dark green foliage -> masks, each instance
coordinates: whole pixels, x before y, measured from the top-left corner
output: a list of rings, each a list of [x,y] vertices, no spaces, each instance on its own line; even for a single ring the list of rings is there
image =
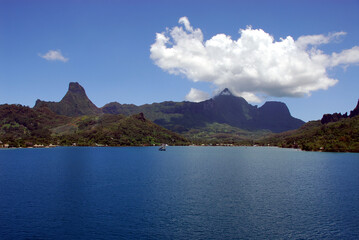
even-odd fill
[[[33,109],[19,105],[0,105],[0,141],[9,144],[13,147],[30,147],[36,145],[49,145],[49,144],[69,146],[75,144],[79,146],[128,146],[151,145],[165,143],[173,145],[179,145],[188,144],[187,140],[180,136],[153,123],[145,118],[143,114],[139,114],[128,117],[121,115],[104,114],[96,116],[69,117],[57,115],[45,107],[40,107]]]
[[[202,143],[214,145],[226,144],[243,145],[253,145],[253,140],[262,137],[272,132],[268,131],[248,131],[225,124],[213,123],[214,124],[209,124],[205,127],[198,129],[192,129],[183,135],[192,142],[196,144],[202,144]]]
[[[68,117],[57,115],[45,107],[39,108],[35,110],[21,105],[6,105],[0,105],[0,140],[9,144],[12,146],[25,146],[43,143],[47,144],[51,142],[51,128],[65,123],[69,121]]]
[[[121,115],[115,115],[105,114],[100,116],[86,116],[73,119],[68,125],[73,125],[76,129],[74,130],[70,128],[62,128],[66,132],[57,132],[58,135],[61,135],[60,140],[66,145],[70,145],[75,142],[78,145],[90,145],[127,146],[150,145],[157,145],[163,143],[181,145],[189,143],[182,137],[151,122],[144,117],[143,114],[139,114],[128,117]],[[71,129],[67,132],[66,131],[67,129]]]
[[[359,116],[348,118],[334,122],[323,124],[319,121],[315,121],[309,122],[301,127],[300,129],[279,134],[273,135],[260,141],[261,144],[268,144],[283,147],[293,147],[300,148],[307,151],[318,151],[341,152],[359,152]]]
[[[139,114],[128,117],[121,115],[104,114],[100,116],[86,116],[75,118],[69,123],[66,125],[71,125],[75,127],[75,129],[61,126],[55,129],[62,143],[66,145],[70,145],[74,143],[78,145],[91,146],[99,145],[120,146],[157,145],[161,143],[175,144],[178,145],[188,144],[186,139],[159,126],[146,119],[143,114]],[[58,131],[59,128],[64,129],[63,132]]]

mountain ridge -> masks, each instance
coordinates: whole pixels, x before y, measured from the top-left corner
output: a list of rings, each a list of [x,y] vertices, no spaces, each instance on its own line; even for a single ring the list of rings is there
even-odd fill
[[[108,114],[122,114],[128,116],[135,114],[143,113],[148,119],[161,126],[178,133],[184,133],[189,131],[194,128],[202,128],[213,123],[225,124],[250,131],[263,130],[268,130],[274,132],[281,132],[298,128],[304,123],[302,120],[292,117],[285,103],[275,101],[267,102],[259,108],[250,104],[242,97],[234,96],[227,87],[217,95],[210,99],[198,103],[186,101],[180,102],[167,101],[159,103],[146,104],[138,106],[133,104],[121,104],[117,102],[111,102],[99,108],[88,98],[84,89],[78,82],[70,82],[68,91],[60,102],[49,102],[37,100],[34,109],[45,106],[60,115],[73,116]]]
[[[121,104],[117,102],[112,102],[105,105],[101,108],[104,113],[121,114],[127,115],[142,112],[151,120],[158,124],[176,132],[184,132],[189,131],[192,126],[197,127],[203,127],[208,123],[222,123],[252,131],[267,129],[274,132],[281,132],[298,128],[305,123],[304,121],[292,117],[285,103],[275,101],[267,102],[261,107],[253,106],[247,102],[244,98],[234,96],[228,89],[224,89],[221,93],[212,98],[198,103],[185,101],[179,102],[166,101],[161,103],[146,104],[138,106],[131,104]]]
[[[328,114],[324,114],[321,120],[322,125],[323,124],[326,124],[332,122],[336,122],[342,119],[351,118],[352,118],[359,115],[359,100],[358,98],[358,102],[355,108],[352,111],[351,110],[349,116],[347,112],[344,114],[338,113]]]

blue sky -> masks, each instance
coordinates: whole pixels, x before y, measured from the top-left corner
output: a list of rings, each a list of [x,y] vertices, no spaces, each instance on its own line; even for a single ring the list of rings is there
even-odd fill
[[[345,112],[354,109],[359,97],[359,66],[356,56],[355,47],[359,45],[359,1],[186,1],[82,1],[76,0],[66,1],[36,0],[32,1],[0,0],[0,104],[9,103],[18,103],[32,107],[37,99],[59,102],[67,90],[69,82],[78,81],[85,89],[90,99],[99,107],[111,102],[142,104],[169,100],[176,101],[184,101],[192,88],[203,94],[212,95],[221,88],[228,86],[237,94],[256,100],[252,103],[260,106],[267,100],[283,101],[287,104],[293,116],[306,121],[320,119],[324,113]],[[287,88],[306,79],[289,76],[288,84],[284,88],[280,78],[281,71],[277,72],[271,81],[266,80],[267,69],[260,69],[263,64],[260,51],[256,59],[250,62],[255,70],[261,70],[256,79],[257,84],[252,84],[250,77],[231,77],[234,73],[232,69],[237,60],[233,57],[230,65],[218,69],[207,79],[208,65],[195,69],[184,55],[195,49],[187,49],[186,45],[173,43],[170,32],[176,27],[188,35],[192,32],[183,24],[178,21],[185,16],[193,30],[199,29],[203,38],[203,44],[218,34],[229,37],[234,41],[242,37],[239,29],[262,29],[261,36],[272,36],[275,43],[281,42],[289,36],[296,41],[300,36],[318,36],[327,43],[317,44],[310,40],[311,48],[321,51],[320,55],[328,58],[325,64],[321,60],[318,68],[311,69],[311,61],[301,76],[310,75],[306,87]],[[171,39],[166,50],[176,50],[175,58],[166,58],[167,54],[150,48],[157,43],[156,32]],[[268,60],[286,64],[287,60],[271,55]],[[341,62],[336,64],[330,63],[336,61],[332,56],[333,52],[337,53]],[[226,71],[231,71],[228,78],[221,80]],[[317,81],[316,77],[324,76],[328,77],[322,81]],[[309,74],[324,69],[318,76]],[[246,60],[248,55],[243,55],[238,61]],[[216,60],[228,57],[221,54]],[[343,50],[351,50],[350,55],[346,54]],[[204,74],[191,74],[191,71],[199,72]],[[248,30],[249,35],[255,31]],[[241,64],[248,65],[248,61]]]

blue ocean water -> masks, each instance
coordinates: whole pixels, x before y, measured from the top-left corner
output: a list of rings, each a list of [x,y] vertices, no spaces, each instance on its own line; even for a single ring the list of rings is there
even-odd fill
[[[168,147],[166,152],[161,152],[152,147],[105,148],[58,148],[49,149],[30,149],[0,150],[0,239],[359,239],[359,154],[302,152],[289,149],[250,147]]]

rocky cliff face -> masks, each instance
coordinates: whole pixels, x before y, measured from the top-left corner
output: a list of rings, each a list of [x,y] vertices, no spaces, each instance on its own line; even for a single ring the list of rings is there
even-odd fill
[[[130,115],[142,112],[152,121],[168,129],[178,132],[185,132],[191,129],[204,127],[208,124],[215,123],[227,124],[236,127],[253,131],[258,130],[267,129],[274,132],[281,132],[298,128],[305,122],[292,117],[286,105],[280,102],[267,102],[262,107],[258,108],[249,104],[244,98],[235,96],[231,93],[229,89],[224,89],[221,93],[211,99],[199,103],[189,102],[168,102],[149,104],[140,106],[111,103],[106,105],[101,109],[105,113]]]
[[[263,106],[259,108],[253,120],[260,129],[266,129],[270,130],[274,132],[281,132],[298,128],[305,123],[302,120],[292,117],[288,108],[285,103],[274,101],[267,101]]]
[[[339,113],[328,114],[324,114],[321,120],[321,121],[322,124],[326,124],[330,122],[336,122],[342,119],[351,118],[356,116],[359,115],[359,99],[357,105],[350,113],[348,117],[348,113],[343,114]]]
[[[349,117],[354,117],[358,115],[359,115],[359,98],[358,101],[357,105],[350,113]]]
[[[54,112],[61,115],[70,116],[93,115],[100,114],[101,110],[95,106],[87,96],[85,91],[83,87],[79,83],[75,82],[71,82],[69,85],[69,88],[66,94],[60,102],[49,102],[45,101],[37,100],[34,108],[36,109],[42,106],[46,106],[47,107]]]

